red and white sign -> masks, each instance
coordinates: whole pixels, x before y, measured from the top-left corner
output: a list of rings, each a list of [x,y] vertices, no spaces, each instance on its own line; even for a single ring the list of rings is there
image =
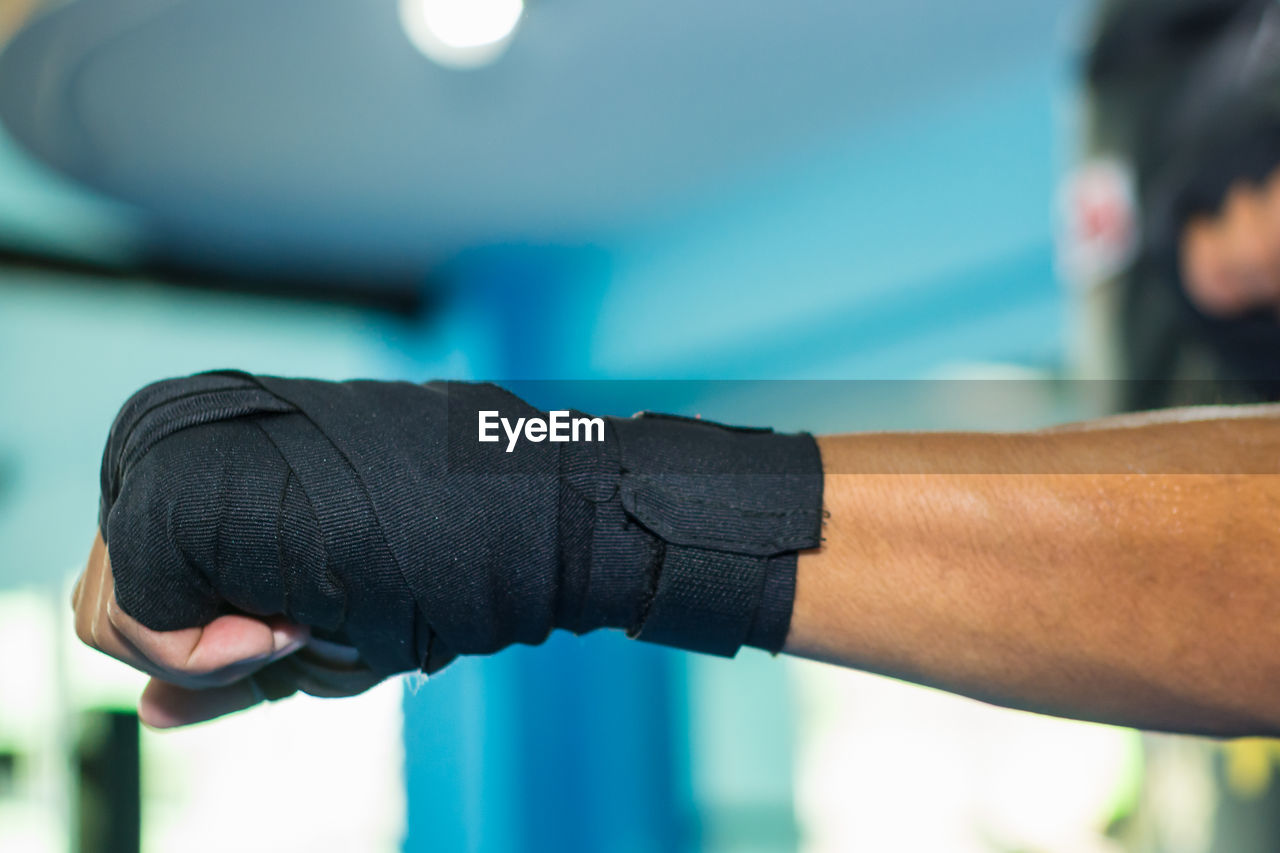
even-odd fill
[[[1060,229],[1058,244],[1059,265],[1064,276],[1073,283],[1088,286],[1116,275],[1132,260],[1138,244],[1138,214],[1132,172],[1125,164],[1111,158],[1087,161],[1067,176],[1060,187],[1058,201]]]

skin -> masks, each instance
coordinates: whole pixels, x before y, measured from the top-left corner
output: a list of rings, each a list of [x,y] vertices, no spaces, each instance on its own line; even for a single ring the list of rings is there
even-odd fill
[[[1264,406],[1170,411],[1019,435],[853,435],[821,439],[830,515],[823,549],[800,555],[793,623],[785,651],[791,654],[878,672],[1021,709],[1151,729],[1225,736],[1280,733],[1280,524],[1275,523],[1280,489],[1280,408]],[[841,473],[866,468],[870,458],[878,474]]]
[[[790,654],[904,678],[1008,706],[1085,719],[1167,730],[1226,736],[1280,733],[1280,550],[1280,407],[1262,406],[1174,410],[1017,434],[863,434],[819,438],[826,473],[824,546],[799,556],[794,616],[785,651]],[[312,640],[303,626],[231,614],[200,628],[158,634],[123,614],[114,599],[109,556],[99,536],[73,598],[81,640],[152,675],[138,706],[143,722],[159,728],[195,723],[254,705],[264,698],[249,675],[317,695],[351,695],[378,681],[349,650]]]
[[[1184,229],[1181,240],[1181,267],[1187,294],[1198,309],[1210,316],[1227,319],[1258,311],[1275,312],[1280,320],[1280,169],[1276,169],[1262,185],[1241,182],[1232,187],[1216,214],[1194,218]]]
[[[166,632],[152,631],[125,614],[116,601],[108,551],[99,532],[95,537],[85,569],[77,582],[72,597],[77,635],[83,642],[152,676],[138,701],[140,721],[153,728],[168,728],[204,721],[256,705],[268,698],[261,681],[266,671],[271,671],[272,699],[297,691],[330,698],[360,694],[381,680],[360,663],[353,650],[311,638],[307,627],[277,618],[266,620],[240,615],[224,615],[202,627]]]

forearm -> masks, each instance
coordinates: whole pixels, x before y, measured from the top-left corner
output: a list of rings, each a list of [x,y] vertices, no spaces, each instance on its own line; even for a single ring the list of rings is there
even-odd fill
[[[787,652],[904,678],[1015,707],[1136,726],[1229,735],[1280,731],[1280,469],[1280,424],[1272,409],[1253,409],[1197,420],[1195,411],[1131,418],[1090,427],[1014,435],[847,435],[821,439],[828,517],[824,547],[801,555]]]

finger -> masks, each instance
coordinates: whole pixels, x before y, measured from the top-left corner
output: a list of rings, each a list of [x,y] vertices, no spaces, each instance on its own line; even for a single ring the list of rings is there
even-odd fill
[[[312,696],[320,698],[343,698],[358,695],[378,685],[383,679],[370,672],[366,671],[361,673],[339,674],[317,672],[299,678],[297,685],[298,690]]]
[[[95,538],[85,568],[77,585],[78,595],[75,601],[75,629],[78,638],[87,645],[94,646],[93,629],[94,606],[97,601],[97,585],[100,579],[105,550],[99,533]]]
[[[97,595],[107,600],[104,607],[96,608],[91,633],[93,647],[153,677],[196,688],[233,683],[263,666],[297,650],[306,641],[307,629],[278,620],[270,624],[245,616],[224,616],[204,627],[170,631],[150,631],[127,615],[115,600],[108,575],[97,583]]]
[[[230,684],[204,689],[192,689],[154,678],[144,688],[138,704],[138,714],[142,723],[152,728],[164,729],[206,721],[251,707],[262,701],[262,694],[254,688],[251,682],[243,679]]]
[[[237,679],[252,669],[294,652],[304,644],[309,634],[308,628],[277,618],[267,620],[236,614],[224,615],[201,627],[158,632],[146,627],[125,612],[115,597],[109,558],[105,555],[99,590],[105,622],[97,632],[96,641],[110,646],[102,649],[115,657],[124,652],[123,660],[168,680],[200,686],[226,683]],[[139,656],[155,668],[139,666]]]
[[[145,657],[114,629],[107,615],[108,601],[114,597],[114,587],[109,564],[104,550],[96,564],[82,603],[82,609],[87,613],[91,646],[123,662],[149,673],[154,671]]]
[[[290,644],[264,655],[257,655],[216,667],[217,661],[207,667],[199,662],[203,649],[218,645],[223,635],[237,633],[236,627],[225,623],[231,617],[221,617],[204,629],[186,629],[187,632],[201,632],[201,639],[197,641],[192,655],[198,661],[186,669],[163,665],[153,660],[129,638],[108,621],[97,632],[97,646],[104,652],[156,678],[192,689],[207,689],[236,682],[296,650],[300,644]],[[233,649],[241,644],[241,639],[234,637],[229,644]],[[231,657],[242,652],[234,651],[225,655]],[[223,654],[215,648],[215,654]],[[242,620],[249,617],[235,617]]]
[[[222,683],[244,674],[242,666],[257,668],[299,650],[305,642],[309,631],[305,627],[277,619],[270,621],[239,614],[226,614],[201,627],[174,631],[153,631],[127,615],[112,598],[108,604],[109,621],[140,653],[163,670],[162,677],[179,678],[198,685]]]
[[[104,560],[106,548],[100,528],[96,528],[94,537],[85,569],[81,572],[74,586],[72,596],[72,610],[78,610],[85,584],[86,576]]]
[[[87,578],[86,587],[81,599],[80,610],[88,626],[86,642],[98,650],[153,676],[166,676],[166,672],[159,664],[151,660],[140,649],[111,622],[109,610],[114,599],[114,585],[107,554],[102,551]]]
[[[84,576],[83,571],[78,578],[73,588],[71,599],[71,605],[73,612],[78,608]]]
[[[346,650],[334,658],[332,644],[320,642],[319,651],[310,645],[299,652],[272,663],[236,682],[208,688],[195,688],[154,678],[148,684],[139,700],[139,717],[145,725],[159,729],[188,725],[209,720],[249,708],[264,701],[276,701],[301,691],[317,697],[335,698],[356,695],[376,686],[383,679],[362,664],[352,664]]]
[[[313,636],[308,639],[302,657],[320,663],[336,667],[355,667],[363,665],[358,650],[351,646],[321,639]]]
[[[335,698],[353,696],[381,683],[382,678],[363,666],[329,665],[316,658],[308,659],[305,651],[266,666],[252,675],[232,683],[209,688],[197,689],[153,678],[144,690],[138,705],[139,717],[145,725],[159,729],[188,725],[209,720],[246,709],[268,700],[275,701],[301,691],[317,697]]]
[[[264,673],[278,669],[288,672],[293,685],[299,690],[313,696],[330,698],[352,696],[366,691],[381,682],[383,678],[375,673],[362,663],[355,664],[336,662],[331,658],[317,656],[314,649],[309,646],[297,654],[270,667]]]

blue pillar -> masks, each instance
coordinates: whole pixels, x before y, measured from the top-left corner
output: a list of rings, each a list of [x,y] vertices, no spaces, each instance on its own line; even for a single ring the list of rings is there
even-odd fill
[[[696,847],[697,828],[690,783],[683,655],[629,641],[612,631],[582,638],[560,633],[540,648],[516,647],[489,659],[461,660],[414,689],[412,681],[404,696],[408,828],[405,852],[468,851],[472,853],[670,853]],[[579,371],[601,283],[597,254],[529,249],[502,249],[474,253],[444,272],[455,302],[451,310],[470,328],[488,330],[468,345],[486,349],[476,363],[497,365],[500,373],[490,379],[588,378]]]

